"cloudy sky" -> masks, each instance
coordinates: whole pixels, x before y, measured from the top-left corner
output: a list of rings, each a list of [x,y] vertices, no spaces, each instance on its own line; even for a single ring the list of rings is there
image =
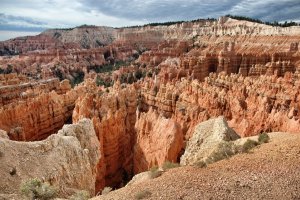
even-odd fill
[[[16,35],[17,34],[22,35],[27,34],[35,34],[49,28],[63,28],[72,27],[84,24],[111,26],[115,27],[137,25],[153,22],[185,20],[212,17],[216,18],[219,16],[228,14],[237,15],[242,15],[257,18],[266,21],[287,21],[292,20],[300,22],[300,0],[187,0],[93,0],[0,0],[0,41]]]

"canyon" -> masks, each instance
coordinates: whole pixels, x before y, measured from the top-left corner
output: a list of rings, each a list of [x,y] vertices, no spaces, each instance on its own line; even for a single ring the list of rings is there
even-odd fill
[[[164,25],[121,28],[83,26],[70,29],[50,29],[36,36],[22,37],[0,42],[0,127],[1,131],[0,148],[0,157],[1,173],[14,188],[4,189],[6,185],[0,185],[0,193],[6,194],[19,193],[16,189],[21,181],[37,176],[54,185],[70,188],[60,192],[60,196],[67,197],[77,190],[86,190],[92,196],[100,193],[105,187],[120,188],[126,185],[134,175],[149,170],[154,167],[162,167],[167,161],[184,165],[193,165],[183,160],[192,160],[186,152],[196,136],[201,138],[202,129],[197,128],[200,124],[212,122],[207,120],[217,119],[214,125],[207,125],[206,129],[210,129],[207,145],[211,147],[218,143],[219,126],[227,126],[232,138],[256,136],[262,133],[277,132],[300,133],[300,52],[298,46],[300,39],[300,26],[279,27],[222,17],[217,20],[201,20]],[[20,169],[26,168],[27,164],[17,165],[17,161],[26,155],[37,148],[35,164],[31,166],[38,174],[18,173]],[[43,172],[43,163],[56,157],[62,158],[55,165],[57,169],[63,168],[53,180],[45,175],[50,169],[48,163]],[[10,166],[16,166],[17,176],[9,174]],[[17,154],[16,160],[9,160],[9,156]],[[71,148],[72,156],[67,153],[66,148]],[[83,171],[77,171],[76,165],[81,166]]]

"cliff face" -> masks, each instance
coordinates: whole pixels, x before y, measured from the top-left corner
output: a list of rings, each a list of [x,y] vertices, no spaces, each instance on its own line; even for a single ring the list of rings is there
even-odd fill
[[[127,181],[132,175],[132,161],[133,157],[132,150],[135,139],[135,133],[134,126],[136,118],[137,94],[136,90],[133,86],[123,89],[122,90],[119,84],[115,84],[114,88],[110,88],[108,94],[95,86],[90,86],[90,88],[94,87],[95,88],[88,93],[82,96],[77,100],[73,115],[73,121],[75,122],[82,118],[86,117],[92,119],[97,136],[100,142],[101,158],[98,167],[96,187],[97,192],[105,187],[103,186],[119,187],[122,182]]]
[[[274,75],[283,76],[287,72],[296,72],[299,68],[299,63],[300,55],[298,51],[298,43],[299,37],[275,36],[269,37],[255,36],[255,41],[253,37],[238,36],[234,37],[235,42],[230,42],[229,38],[225,36],[212,36],[211,38],[204,36],[198,36],[188,47],[188,52],[180,55],[181,56],[168,55],[168,57],[163,57],[165,50],[152,50],[149,52],[145,52],[140,58],[140,62],[147,65],[153,65],[153,60],[155,57],[156,65],[161,71],[160,78],[164,83],[174,80],[172,79],[178,80],[183,77],[185,77],[202,81],[211,73],[217,73],[224,72],[228,74],[237,73],[247,76]],[[146,56],[150,59],[145,59],[146,55],[153,55],[151,56]],[[156,57],[152,56],[154,55],[159,55]]]
[[[51,49],[55,48],[59,45],[57,41],[49,36],[40,34],[41,35],[33,36],[20,37],[2,42],[0,42],[0,56],[7,55],[12,55],[16,54],[25,53],[29,51],[40,50]]]
[[[36,36],[19,37],[17,38],[8,40],[0,43],[0,56],[5,55],[23,54],[32,51],[38,51],[58,49],[77,49],[82,48],[86,49],[104,46],[111,44],[114,39],[115,41],[116,29],[109,27],[103,27],[84,26],[71,29],[51,29],[47,30]]]
[[[45,35],[49,36],[56,39],[63,44],[75,44],[82,48],[87,48],[85,49],[98,47],[105,46],[112,43],[115,39],[116,31],[114,28],[110,27],[106,27],[86,26],[80,26],[82,27],[78,27],[71,29],[50,29],[43,32],[42,34]]]
[[[87,190],[93,196],[95,192],[94,184],[96,180],[96,166],[100,156],[99,144],[91,120],[84,119],[75,124],[69,125],[65,125],[58,133],[51,136],[44,140],[36,142],[22,142],[12,141],[8,139],[1,138],[0,149],[1,154],[0,173],[2,181],[0,183],[0,190],[2,194],[20,194],[19,186],[21,182],[34,178],[38,178],[57,187],[59,196],[67,197],[79,190]],[[9,174],[13,170],[15,174]]]

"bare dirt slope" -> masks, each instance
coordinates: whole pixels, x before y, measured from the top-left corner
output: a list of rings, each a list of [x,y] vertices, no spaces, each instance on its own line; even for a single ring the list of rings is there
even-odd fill
[[[160,177],[155,179],[146,181],[140,184],[129,186],[112,192],[106,195],[94,198],[94,200],[111,199],[207,199],[300,199],[300,134],[272,133],[270,143],[264,144],[255,148],[249,153],[236,155],[229,159],[212,164],[205,168],[189,167],[181,167],[169,170]]]

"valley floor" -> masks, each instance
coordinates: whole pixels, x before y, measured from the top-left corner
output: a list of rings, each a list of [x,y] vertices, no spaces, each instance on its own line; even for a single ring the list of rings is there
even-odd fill
[[[169,170],[159,177],[136,185],[131,185],[102,196],[95,197],[94,200],[123,199],[186,199],[184,200],[193,199],[300,199],[300,134],[271,133],[271,142],[258,146],[249,153],[235,155],[231,158],[212,164],[205,168],[193,167],[181,167]]]

